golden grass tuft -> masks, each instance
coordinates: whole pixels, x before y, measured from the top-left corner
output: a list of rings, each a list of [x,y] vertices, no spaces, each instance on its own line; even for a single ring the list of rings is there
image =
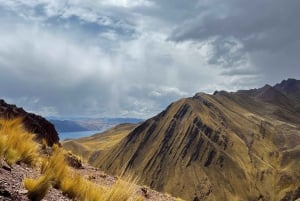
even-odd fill
[[[120,179],[119,178],[116,182],[112,187],[106,188],[100,186],[84,178],[70,169],[65,161],[63,150],[55,145],[53,155],[50,157],[49,162],[46,166],[44,174],[52,174],[53,180],[55,185],[61,189],[68,197],[72,198],[76,198],[80,200],[87,201],[125,201],[134,200],[136,189],[135,185]]]
[[[54,151],[53,151],[52,155],[49,160],[44,169],[45,169],[45,172],[41,172],[46,175],[51,175],[54,182],[54,186],[57,188],[59,188],[61,187],[61,183],[65,178],[70,176],[70,169],[66,163],[64,154],[62,149],[57,146],[59,145],[54,145],[53,148]]]
[[[36,179],[25,178],[23,182],[24,186],[28,191],[28,198],[32,201],[38,201],[42,200],[47,193],[51,186],[50,183],[50,179],[47,175],[43,175]]]
[[[48,176],[53,181],[53,185],[57,188],[61,189],[64,194],[71,198],[78,198],[79,200],[90,201],[97,201],[99,197],[103,190],[95,184],[85,179],[70,169],[65,160],[65,157],[63,149],[54,144],[53,148],[53,152],[52,156],[48,159],[42,161],[41,173]]]
[[[112,187],[102,187],[82,177],[69,167],[67,163],[64,150],[57,145],[52,146],[53,151],[50,157],[40,154],[40,148],[47,146],[45,142],[41,145],[34,141],[34,135],[26,131],[23,127],[21,118],[20,118],[10,120],[0,119],[0,160],[4,159],[7,163],[11,165],[17,162],[23,162],[32,165],[39,165],[41,171],[41,175],[38,179],[26,178],[23,181],[24,186],[28,191],[28,197],[33,201],[40,201],[47,193],[51,185],[63,191],[63,193],[76,200],[89,201],[127,201],[140,200],[136,195],[136,188],[134,184],[118,179]]]
[[[79,193],[82,188],[82,177],[77,174],[73,174],[75,175],[71,175],[63,180],[61,183],[61,190],[71,198],[74,198],[78,196],[77,194]],[[73,185],[76,184],[78,185]]]
[[[43,158],[41,160],[41,172],[42,176],[41,177],[37,179],[33,179],[27,178],[24,180],[24,187],[29,191],[28,196],[30,199],[39,200],[43,198],[46,194],[48,190],[51,185],[49,184],[53,184],[56,188],[60,189],[61,187],[62,181],[66,180],[66,177],[69,177],[69,169],[65,162],[63,153],[61,149],[56,145],[53,148],[53,152],[51,157]]]
[[[7,164],[12,165],[20,160],[20,154],[15,150],[11,148],[7,148],[5,152],[5,159],[7,163]]]
[[[142,196],[137,196],[134,201],[146,201],[146,199]]]
[[[115,184],[111,187],[105,188],[94,183],[74,172],[67,164],[65,157],[64,150],[56,145],[53,145],[53,151],[52,156],[48,159],[42,161],[41,169],[41,173],[45,175],[53,181],[53,185],[57,188],[61,189],[64,194],[71,198],[86,201],[125,201],[134,200],[136,188],[134,184],[118,179]],[[133,180],[128,177],[128,180],[133,181]]]
[[[17,118],[10,120],[4,119],[0,119],[0,158],[3,159],[3,158],[10,164],[17,162],[22,162],[26,163],[30,165],[34,165],[37,161],[39,157],[38,151],[40,146],[33,140],[34,134],[27,132],[23,127],[22,122],[22,118]]]
[[[102,201],[101,197],[104,193],[104,188],[92,182],[85,179],[79,175],[75,174],[71,177],[69,177],[65,179],[62,183],[61,190],[71,198],[78,198],[79,200],[90,201],[96,201],[100,200]]]
[[[119,201],[136,200],[136,199],[138,196],[131,196],[134,195],[136,191],[136,187],[133,182],[127,182],[121,179],[118,179],[114,185],[107,191],[101,196],[101,201]]]
[[[1,136],[0,139],[0,159],[3,159],[4,157],[5,152],[7,145],[7,136]]]

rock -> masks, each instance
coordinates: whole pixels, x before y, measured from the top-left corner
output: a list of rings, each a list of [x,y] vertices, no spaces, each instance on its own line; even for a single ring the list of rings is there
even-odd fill
[[[201,200],[197,197],[196,197],[192,200],[195,201],[199,201]]]
[[[4,161],[1,161],[2,166],[2,170],[3,169],[7,171],[11,171],[12,168]]]
[[[11,197],[11,195],[9,191],[4,188],[4,186],[0,186],[0,196],[5,197]]]
[[[26,189],[22,190],[18,190],[17,192],[20,194],[27,194],[28,192],[28,190],[24,190]]]
[[[103,173],[104,174],[100,174],[101,179],[102,178],[106,178],[107,176],[107,175]]]
[[[149,198],[149,193],[147,187],[142,187],[141,190],[143,194],[143,195],[145,198]]]
[[[32,132],[36,134],[37,138],[37,140],[42,141],[42,139],[45,139],[48,145],[51,146],[56,143],[58,144],[59,143],[59,139],[57,131],[55,129],[54,125],[41,116],[26,112],[23,108],[20,108],[15,105],[9,104],[7,104],[4,100],[0,99],[0,118],[10,119],[19,117],[23,118],[24,127],[30,132]]]
[[[82,163],[81,159],[77,156],[69,152],[68,152],[65,157],[66,157],[66,160],[69,166],[70,166],[77,169],[82,168]]]

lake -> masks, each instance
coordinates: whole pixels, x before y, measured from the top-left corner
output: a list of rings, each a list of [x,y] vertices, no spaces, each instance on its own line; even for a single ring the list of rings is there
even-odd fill
[[[60,141],[70,138],[74,139],[77,138],[86,137],[94,134],[103,132],[103,130],[101,131],[83,131],[67,132],[59,132],[59,135]]]

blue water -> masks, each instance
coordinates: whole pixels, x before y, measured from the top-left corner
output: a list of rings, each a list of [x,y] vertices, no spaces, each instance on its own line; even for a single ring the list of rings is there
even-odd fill
[[[104,132],[102,131],[78,131],[74,132],[59,132],[59,136],[61,141],[63,140],[72,138],[72,139],[84,137],[89,136],[94,134]]]

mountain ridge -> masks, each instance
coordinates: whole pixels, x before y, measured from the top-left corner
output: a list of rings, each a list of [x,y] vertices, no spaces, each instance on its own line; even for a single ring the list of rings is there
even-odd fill
[[[300,113],[296,111],[299,103],[298,90],[294,93],[290,88],[298,86],[300,81],[290,79],[274,86],[267,86],[257,89],[230,92],[220,91],[210,95],[199,92],[192,97],[179,100],[171,104],[163,111],[154,117],[143,122],[122,139],[119,143],[106,150],[94,153],[90,159],[90,163],[112,174],[132,173],[142,179],[139,183],[147,185],[159,191],[167,192],[187,200],[275,200],[282,201],[300,199],[300,186],[298,182],[300,178],[300,163],[297,159],[300,155]]]

